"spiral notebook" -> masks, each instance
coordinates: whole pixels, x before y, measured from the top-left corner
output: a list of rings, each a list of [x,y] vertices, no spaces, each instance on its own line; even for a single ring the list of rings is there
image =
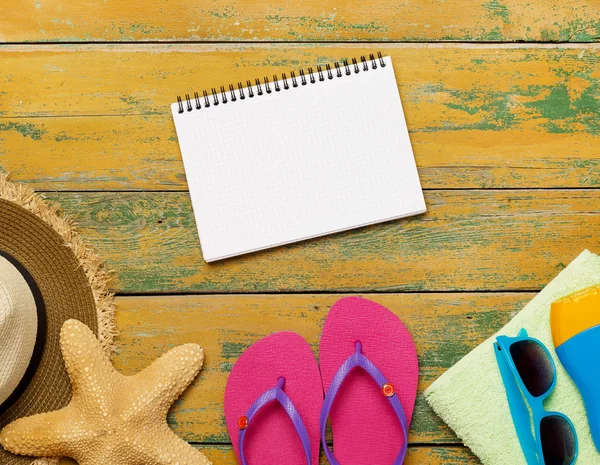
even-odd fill
[[[393,69],[391,58],[378,55],[342,62],[245,82],[186,95],[171,106],[183,160],[204,259],[209,262],[333,233],[423,213],[426,209]]]

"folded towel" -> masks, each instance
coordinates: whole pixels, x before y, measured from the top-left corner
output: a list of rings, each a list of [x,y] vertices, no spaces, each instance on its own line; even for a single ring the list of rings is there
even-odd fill
[[[503,328],[467,355],[432,384],[424,393],[427,401],[435,411],[479,458],[484,465],[527,465],[512,420],[503,383],[497,365],[492,343],[498,334],[516,336],[520,328],[526,328],[530,336],[538,339],[547,346],[557,366],[557,383],[554,392],[545,402],[545,409],[563,412],[571,419],[576,429],[579,442],[578,464],[587,465],[600,464],[600,454],[596,451],[589,428],[583,402],[577,389],[560,363],[555,353],[550,326],[550,306],[553,301],[581,289],[600,283],[600,257],[585,250],[549,284],[519,313]]]

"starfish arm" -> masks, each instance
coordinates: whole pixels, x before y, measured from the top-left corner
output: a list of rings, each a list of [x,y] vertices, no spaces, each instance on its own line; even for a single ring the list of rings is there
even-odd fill
[[[118,378],[122,376],[113,367],[110,361],[104,352],[99,341],[90,329],[84,324],[76,320],[70,319],[63,324],[60,335],[60,341],[64,362],[71,381],[74,398],[83,392],[97,391],[101,380],[104,385],[115,383]]]
[[[72,456],[74,451],[83,444],[92,440],[92,433],[79,413],[72,405],[68,406],[60,410],[31,416],[19,419],[6,426],[0,433],[0,444],[9,451],[15,454],[31,456],[53,457]]]
[[[204,359],[203,349],[198,344],[185,344],[171,350],[162,356],[141,372],[129,378],[127,383],[130,387],[129,392],[129,397],[132,401],[131,406],[125,413],[124,417],[133,417],[138,415],[142,412],[151,412],[156,420],[165,419],[171,405],[185,390],[198,374],[202,366]]]
[[[136,451],[141,460],[146,465],[172,465],[177,463],[181,465],[211,465],[211,462],[207,459],[205,455],[180,438],[174,433],[170,429],[166,423],[162,423],[154,426],[143,432],[140,432],[132,442],[135,446]]]

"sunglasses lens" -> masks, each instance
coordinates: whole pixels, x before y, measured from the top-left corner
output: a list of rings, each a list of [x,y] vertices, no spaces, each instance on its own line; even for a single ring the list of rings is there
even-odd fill
[[[519,374],[526,388],[532,396],[538,397],[548,392],[552,385],[554,378],[554,366],[545,349],[537,342],[530,340],[517,341],[510,346],[510,353]]]
[[[552,415],[542,419],[540,427],[540,437],[545,465],[571,465],[574,459],[576,446],[576,439],[572,427],[563,417]]]

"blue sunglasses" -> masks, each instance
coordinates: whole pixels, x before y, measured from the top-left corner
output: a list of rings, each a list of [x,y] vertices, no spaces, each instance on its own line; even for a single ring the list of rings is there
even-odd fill
[[[546,411],[543,406],[544,401],[554,389],[556,384],[556,367],[548,350],[539,340],[529,337],[526,331],[522,328],[517,337],[499,336],[494,344],[494,350],[506,391],[511,413],[517,434],[528,465],[571,465],[575,463],[578,452],[578,443],[575,429],[569,418],[562,413]]]

